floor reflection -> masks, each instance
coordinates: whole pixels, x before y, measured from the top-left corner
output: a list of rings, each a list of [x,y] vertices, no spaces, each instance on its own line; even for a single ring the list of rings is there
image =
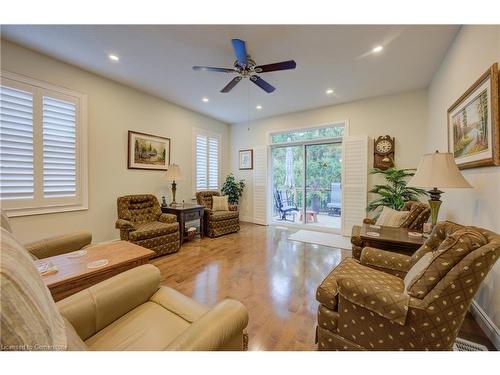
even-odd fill
[[[212,306],[226,297],[234,298],[242,302],[249,311],[249,323],[247,330],[249,337],[249,349],[254,350],[315,350],[314,331],[318,303],[315,299],[315,293],[318,286],[327,274],[350,252],[330,247],[287,240],[294,231],[284,228],[268,227],[242,223],[241,232],[214,239],[206,238],[202,240],[186,242],[178,253],[156,259],[151,262],[160,268],[164,284],[170,286],[202,303]]]

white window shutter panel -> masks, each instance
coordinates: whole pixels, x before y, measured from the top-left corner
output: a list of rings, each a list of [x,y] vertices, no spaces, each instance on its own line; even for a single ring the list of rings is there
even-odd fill
[[[43,189],[44,197],[52,197],[75,196],[77,183],[76,167],[76,105],[66,101],[44,96],[42,109],[43,113]]]
[[[34,195],[34,175],[33,128],[33,93],[4,86],[0,86],[0,98],[1,102],[0,109],[0,199],[7,200],[32,199]]]
[[[208,168],[208,190],[218,190],[219,188],[219,140],[216,138],[208,138],[208,161],[209,159]]]
[[[208,178],[207,174],[208,168],[208,140],[206,136],[198,134],[196,137],[196,191],[208,189]]]
[[[264,146],[258,146],[253,149],[254,164],[253,162],[253,222],[257,224],[267,225],[267,148]]]
[[[360,225],[366,216],[367,192],[368,154],[368,136],[351,136],[349,137],[344,137],[342,142],[343,148],[343,164],[342,169],[343,173],[342,180],[342,233],[347,236],[351,236],[352,225]]]

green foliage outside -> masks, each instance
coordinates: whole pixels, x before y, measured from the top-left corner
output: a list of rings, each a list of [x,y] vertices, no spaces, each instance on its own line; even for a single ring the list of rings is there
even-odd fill
[[[367,211],[374,211],[381,207],[386,206],[399,211],[407,201],[418,201],[421,196],[426,196],[427,194],[425,190],[412,187],[407,187],[407,178],[412,177],[415,173],[416,169],[403,169],[391,168],[384,170],[375,168],[370,171],[370,174],[374,175],[378,174],[383,176],[387,182],[385,185],[375,185],[369,192],[379,195],[380,197],[370,202],[367,208]]]
[[[340,143],[331,143],[333,144],[311,145],[306,147],[307,158],[306,193],[306,207],[321,211],[327,211],[327,205],[330,201],[331,184],[334,182],[341,182],[341,156],[342,148]],[[302,188],[304,172],[303,168],[304,154],[302,146],[293,146],[289,147],[278,147],[272,149],[273,190],[287,191],[293,195],[296,204],[300,208],[303,200],[302,193]],[[286,157],[287,149],[292,149],[293,162],[292,166],[295,184],[295,186],[286,186]]]
[[[221,190],[222,194],[228,196],[228,202],[231,204],[238,204],[239,199],[242,195],[245,185],[244,179],[237,181],[234,175],[232,173],[227,176],[225,181],[222,186]]]

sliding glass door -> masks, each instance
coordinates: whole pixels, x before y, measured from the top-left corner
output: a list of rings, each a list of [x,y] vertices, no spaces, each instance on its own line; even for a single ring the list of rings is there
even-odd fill
[[[342,186],[341,182],[342,166],[342,138],[339,130],[321,128],[307,131],[280,133],[272,136],[272,141],[278,144],[271,145],[270,180],[272,184],[272,222],[286,225],[293,224],[308,227],[319,227],[332,230],[339,231],[341,227],[342,201]]]

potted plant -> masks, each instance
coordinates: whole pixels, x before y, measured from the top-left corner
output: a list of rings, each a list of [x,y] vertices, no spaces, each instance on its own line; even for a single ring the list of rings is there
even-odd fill
[[[416,169],[398,169],[393,167],[386,170],[383,170],[375,168],[369,172],[374,175],[378,174],[383,175],[388,184],[383,185],[375,185],[369,192],[381,196],[371,202],[370,202],[367,208],[367,211],[374,211],[383,206],[386,206],[399,211],[407,201],[418,201],[420,196],[426,196],[427,194],[425,190],[412,187],[407,187],[407,178],[413,176],[415,173]]]
[[[225,181],[222,186],[221,191],[223,195],[228,195],[228,204],[238,205],[239,199],[242,195],[245,185],[244,179],[237,181],[234,175],[231,173],[226,177]]]

